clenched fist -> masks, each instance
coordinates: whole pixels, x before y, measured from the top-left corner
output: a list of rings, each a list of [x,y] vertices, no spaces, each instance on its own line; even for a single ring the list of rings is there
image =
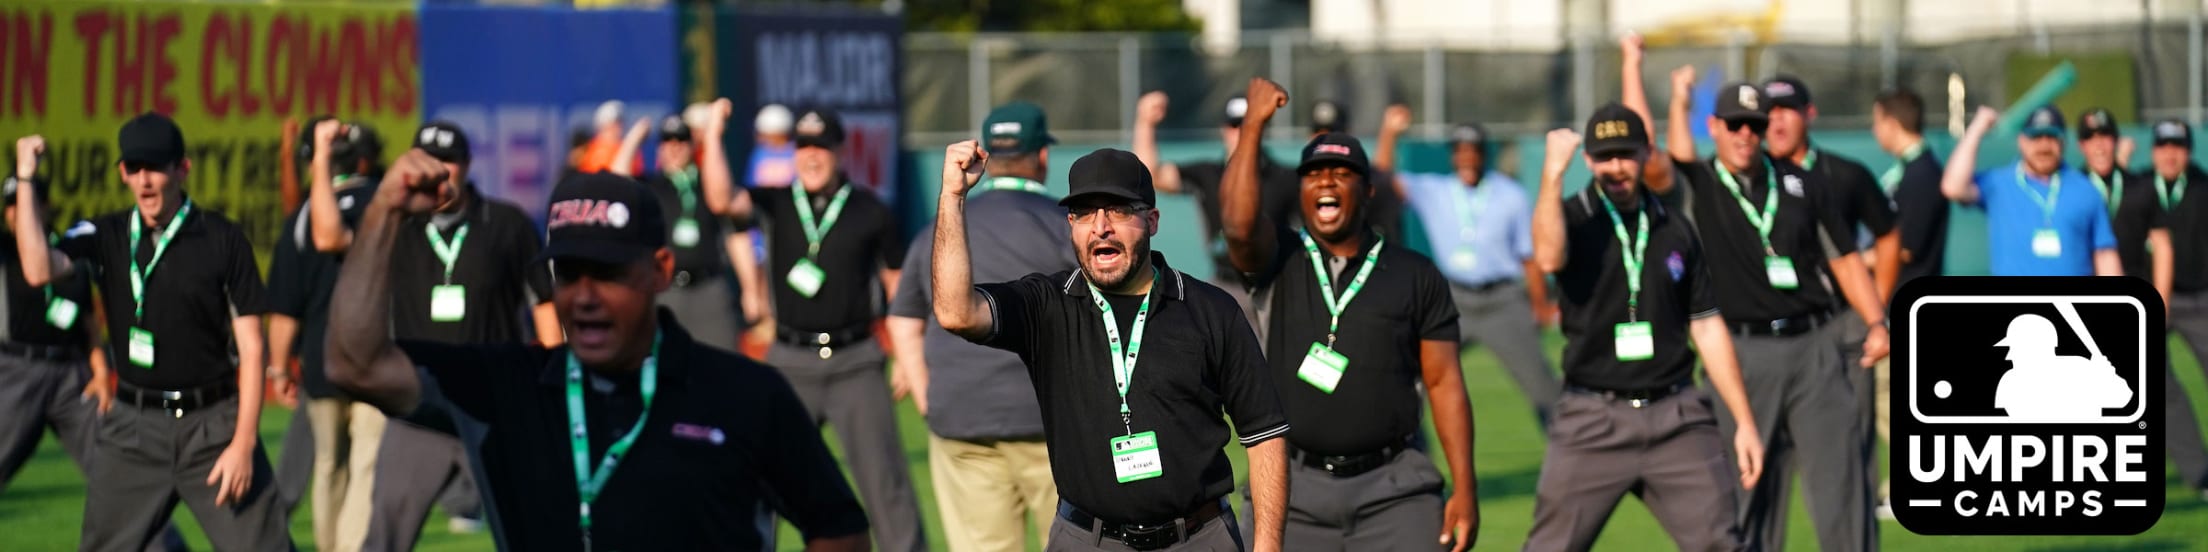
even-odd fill
[[[945,192],[963,196],[978,182],[985,171],[987,153],[978,146],[978,141],[968,140],[952,144],[945,149],[942,184]]]
[[[1569,168],[1573,155],[1583,139],[1579,133],[1568,128],[1560,128],[1550,131],[1546,136],[1546,144],[1544,162],[1545,170],[1553,174],[1561,174]]]
[[[1170,98],[1162,91],[1152,91],[1142,95],[1138,100],[1136,108],[1136,123],[1140,125],[1154,126],[1160,124],[1166,116]]]
[[[34,176],[38,165],[38,158],[44,153],[45,145],[43,137],[39,135],[30,135],[19,139],[16,144],[16,170],[15,174],[18,178],[27,179]]]
[[[1696,78],[1696,70],[1692,64],[1679,67],[1671,72],[1671,92],[1675,98],[1687,97]]]
[[[1253,77],[1250,81],[1246,94],[1248,105],[1248,112],[1245,117],[1245,121],[1255,121],[1260,127],[1274,115],[1279,108],[1286,106],[1289,96],[1281,86],[1274,82],[1261,77]]]
[[[405,152],[389,167],[377,192],[377,202],[399,210],[403,214],[415,215],[431,212],[447,200],[447,186],[451,176],[445,164],[422,149],[416,148]]]
[[[1409,130],[1413,123],[1413,114],[1408,106],[1401,104],[1392,104],[1386,108],[1383,114],[1381,131],[1382,135],[1400,135]]]

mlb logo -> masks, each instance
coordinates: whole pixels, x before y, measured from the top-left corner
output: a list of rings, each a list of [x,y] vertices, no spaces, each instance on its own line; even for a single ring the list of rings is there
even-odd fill
[[[2164,493],[2163,390],[2166,355],[2163,303],[2153,288],[2137,278],[2023,278],[1941,277],[1915,280],[1898,292],[1892,306],[1892,440],[1890,450],[1893,513],[1906,529],[1919,534],[2137,534],[2153,526],[2162,513]]]

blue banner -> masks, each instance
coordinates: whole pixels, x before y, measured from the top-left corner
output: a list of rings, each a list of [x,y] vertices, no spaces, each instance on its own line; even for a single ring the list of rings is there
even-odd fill
[[[545,199],[567,161],[570,137],[577,129],[589,129],[599,105],[608,100],[624,101],[625,109],[618,126],[624,128],[640,118],[656,118],[678,111],[677,22],[674,10],[576,10],[442,5],[425,5],[420,13],[421,67],[425,119],[454,121],[469,133],[474,159],[469,172],[482,192],[514,202],[530,213],[541,215]]]
[[[898,17],[872,12],[810,9],[779,11],[729,11],[718,13],[714,25],[716,49],[715,88],[736,105],[732,128],[747,128],[750,115],[767,104],[779,104],[798,112],[809,107],[830,108],[841,116],[847,139],[841,152],[843,170],[853,181],[873,190],[885,202],[896,206],[902,131],[902,22]],[[728,140],[732,160],[749,159],[750,140]]]

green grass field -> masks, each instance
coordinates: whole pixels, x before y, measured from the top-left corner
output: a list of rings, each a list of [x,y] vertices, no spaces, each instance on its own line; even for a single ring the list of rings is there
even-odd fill
[[[1529,407],[1493,357],[1475,349],[1465,356],[1466,379],[1477,418],[1477,465],[1480,481],[1482,523],[1478,548],[1495,550],[1520,549],[1529,527],[1544,444]],[[0,551],[57,551],[75,548],[83,507],[83,478],[50,437],[0,499]],[[2208,502],[2182,489],[2173,473],[2165,513],[2156,527],[2141,535],[2126,537],[1933,537],[1912,535],[1891,521],[1881,524],[1884,549],[1950,552],[1969,550],[2202,550],[2208,544]],[[1597,544],[1601,550],[1669,549],[1671,542],[1637,501],[1627,498]],[[927,477],[924,424],[908,404],[900,408],[903,438],[934,549],[943,549],[931,483]],[[489,550],[492,545],[487,534],[455,535],[446,532],[442,514],[435,514],[418,548],[427,551]],[[2170,348],[2177,374],[2197,403],[2208,397],[2198,362],[2174,339]],[[291,413],[273,407],[263,415],[262,435],[271,455],[281,454],[280,438]],[[1796,550],[1813,550],[1816,546],[1805,508],[1796,502],[1788,543]],[[310,516],[303,510],[294,516],[292,532],[302,550],[312,550]],[[197,550],[208,550],[186,510],[179,508],[177,518]],[[781,540],[783,550],[801,549],[794,532],[784,527]],[[1553,333],[1547,337],[1552,353],[1561,347],[1561,338]],[[1237,471],[1241,472],[1240,451],[1236,449]]]

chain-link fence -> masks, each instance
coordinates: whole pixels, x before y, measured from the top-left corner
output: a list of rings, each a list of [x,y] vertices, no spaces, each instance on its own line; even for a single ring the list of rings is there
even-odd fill
[[[1414,135],[1438,136],[1449,123],[1476,119],[1498,133],[1520,133],[1573,124],[1588,108],[1619,96],[1618,53],[1614,42],[1592,36],[1555,51],[1479,50],[1323,41],[1302,33],[1244,34],[1240,47],[1217,52],[1192,35],[1118,34],[912,34],[906,41],[908,144],[936,144],[973,135],[980,118],[995,103],[1023,99],[1043,106],[1061,140],[1095,142],[1126,141],[1136,97],[1151,90],[1165,91],[1172,99],[1161,140],[1214,138],[1225,100],[1242,90],[1248,76],[1265,76],[1283,82],[1298,100],[1274,129],[1285,136],[1301,134],[1312,99],[1331,99],[1347,106],[1351,131],[1369,135],[1377,131],[1384,106],[1403,102],[1415,111]],[[1705,79],[1765,78],[1783,72],[1809,83],[1827,127],[1867,124],[1872,97],[1894,84],[1912,88],[1927,98],[1930,124],[1947,127],[1953,106],[2004,105],[2060,59],[2074,62],[2084,88],[2130,122],[2177,115],[2198,121],[2202,60],[2199,27],[2179,21],[2045,29],[1942,43],[1905,43],[1898,39],[1845,45],[1739,43],[1713,46],[1650,46],[1645,65],[1646,87],[1659,109],[1668,99],[1669,70],[1688,62],[1702,66]]]

